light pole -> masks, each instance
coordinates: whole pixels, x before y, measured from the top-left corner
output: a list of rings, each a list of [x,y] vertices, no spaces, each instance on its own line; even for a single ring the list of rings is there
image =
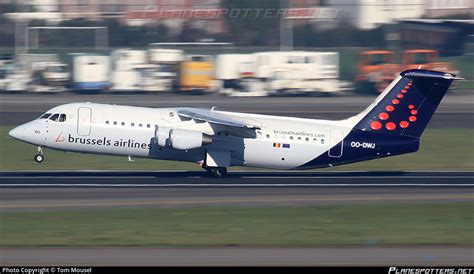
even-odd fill
[[[289,51],[293,50],[293,24],[292,19],[285,19],[283,15],[280,15],[280,51]],[[290,0],[280,0],[280,9],[289,9],[290,7]]]

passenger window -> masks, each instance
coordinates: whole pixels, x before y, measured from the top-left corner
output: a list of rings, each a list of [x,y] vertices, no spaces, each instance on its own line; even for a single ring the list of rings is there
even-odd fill
[[[295,138],[292,136],[290,136],[290,140],[293,140]]]
[[[140,127],[144,126],[140,123],[139,126]]]
[[[135,125],[135,123],[131,123],[131,127],[134,127]]]
[[[53,114],[49,119],[49,120],[56,121],[58,120],[59,114]]]
[[[115,120],[113,124],[116,125],[117,125],[117,122]]]
[[[298,137],[298,140],[301,140],[301,137]]]
[[[270,138],[270,134],[266,134],[266,138]]]
[[[150,128],[150,124],[147,124],[147,128]]]
[[[121,125],[124,126],[125,126],[125,122],[121,122]]]
[[[66,120],[66,114],[61,114],[59,118],[59,122],[65,122]]]
[[[309,139],[307,136],[305,139],[308,143]]]
[[[106,121],[106,124],[109,125],[109,121]]]
[[[321,144],[324,144],[324,139],[321,139]]]
[[[47,119],[50,115],[51,117],[51,113],[47,113],[43,114],[40,118],[41,119]]]

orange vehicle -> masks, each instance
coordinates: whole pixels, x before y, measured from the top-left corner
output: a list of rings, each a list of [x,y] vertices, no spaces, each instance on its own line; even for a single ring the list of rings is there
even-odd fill
[[[448,62],[439,62],[438,60],[439,58],[438,51],[429,49],[416,49],[414,50],[407,50],[403,52],[402,57],[402,66],[403,70],[420,68],[424,69],[440,71],[451,73],[458,74],[458,72],[452,64]]]
[[[179,79],[180,91],[202,91],[206,92],[211,91],[212,87],[214,67],[213,62],[211,56],[203,55],[192,55],[187,57],[181,64]]]
[[[370,51],[365,51],[360,54],[358,65],[358,74],[356,77],[356,81],[360,84],[366,84],[361,87],[363,89],[375,89],[378,93],[382,92],[385,88],[396,76],[400,69],[399,65],[395,63],[395,54],[393,51],[383,50],[374,50]]]

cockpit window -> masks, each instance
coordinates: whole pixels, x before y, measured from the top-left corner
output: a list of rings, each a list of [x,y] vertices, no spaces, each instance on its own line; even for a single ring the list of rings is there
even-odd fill
[[[51,113],[46,113],[42,115],[39,119],[47,119],[50,115],[51,117]]]
[[[40,117],[40,119],[47,119],[49,116],[49,120],[51,120],[57,122],[65,122],[66,120],[66,114],[62,113],[61,114],[57,113],[51,115],[51,113],[47,113]]]
[[[50,118],[49,116],[49,120],[56,121],[58,120],[59,114],[53,114]]]

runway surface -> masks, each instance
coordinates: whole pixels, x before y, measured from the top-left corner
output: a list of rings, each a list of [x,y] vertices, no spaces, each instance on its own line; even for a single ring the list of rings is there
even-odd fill
[[[474,172],[465,171],[422,171],[418,172],[392,171],[377,171],[373,172],[355,171],[328,171],[324,172],[302,171],[230,171],[225,178],[213,178],[203,171],[109,171],[102,170],[80,171],[62,171],[0,171],[0,186],[90,186],[105,187],[109,186],[116,187],[173,187],[178,186],[201,187],[235,187],[252,186],[256,187],[301,186],[453,186],[474,186]]]
[[[472,246],[414,246],[374,247],[367,246],[363,247],[304,247],[296,248],[266,247],[246,248],[242,247],[174,248],[140,247],[123,247],[45,248],[0,248],[0,265],[30,265],[39,266],[43,265],[108,266],[244,266],[376,266],[391,266],[398,265],[421,266],[474,266],[474,256]]]
[[[108,171],[70,172],[58,171],[56,172],[0,172],[0,210],[70,209],[81,208],[150,207],[230,206],[297,206],[377,203],[381,204],[392,203],[459,202],[474,201],[474,172],[468,172],[272,172],[231,172],[228,178],[218,179],[209,177],[203,172],[191,172],[179,171],[158,172]]]
[[[402,204],[474,202],[474,172],[253,172],[231,172],[229,178],[219,179],[206,177],[204,172],[169,171],[165,172],[135,171],[90,171],[4,172],[0,173],[0,212],[27,211],[167,207],[202,207],[225,206],[260,207],[338,205],[369,204]],[[288,247],[284,246],[268,247],[104,247],[0,247],[0,265],[15,265],[138,266],[219,266],[345,266],[380,266],[401,265],[424,266],[474,265],[474,249],[470,242],[464,246],[379,246],[375,245],[349,246]]]
[[[221,110],[307,118],[324,119],[343,119],[356,114],[363,110],[375,99],[375,95],[369,96],[319,97],[247,97],[231,98],[218,95],[192,96],[169,94],[144,94],[140,95],[122,94],[116,95],[98,94],[82,95],[70,93],[60,94],[0,94],[0,125],[17,125],[34,119],[49,109],[61,104],[76,102],[90,102],[152,107],[169,107],[184,106],[202,108],[210,108],[214,106]],[[430,128],[474,128],[474,96],[472,91],[452,91],[444,98],[429,125]]]

